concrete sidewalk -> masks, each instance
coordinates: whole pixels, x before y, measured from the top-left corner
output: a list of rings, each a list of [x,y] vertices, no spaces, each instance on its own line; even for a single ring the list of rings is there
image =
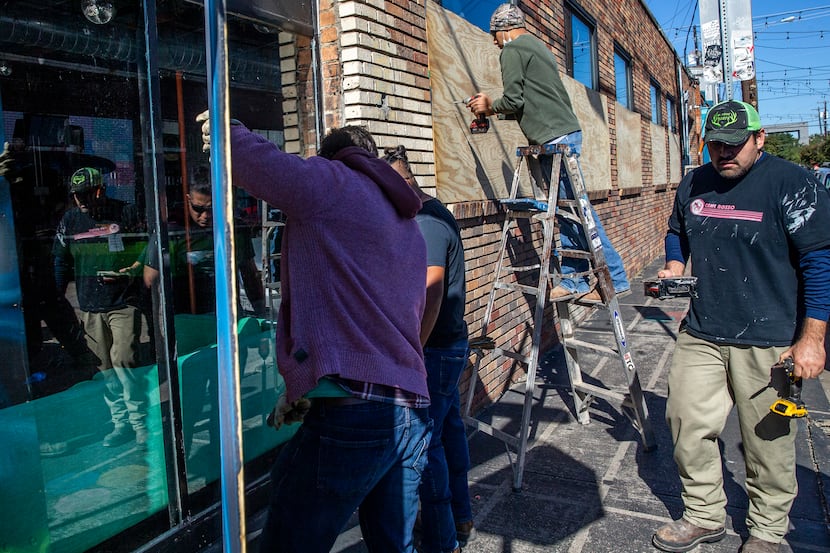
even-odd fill
[[[627,553],[656,551],[650,543],[654,529],[682,514],[679,483],[672,455],[671,438],[664,418],[667,374],[678,327],[685,312],[687,300],[679,299],[660,301],[642,296],[642,276],[653,277],[663,262],[656,261],[631,282],[633,293],[621,299],[622,316],[644,391],[658,446],[654,452],[643,452],[638,434],[616,407],[599,400],[591,407],[591,424],[579,425],[574,417],[566,369],[561,348],[547,353],[539,372],[536,402],[533,412],[530,444],[521,493],[512,492],[512,469],[503,443],[479,432],[470,438],[472,468],[469,474],[477,537],[463,552],[500,553],[563,552],[574,553]],[[811,415],[798,421],[797,470],[800,491],[791,513],[791,527],[781,552],[830,552],[828,497],[830,482],[826,474],[830,460],[830,409],[822,381],[806,381],[803,394]],[[748,501],[742,486],[745,476],[736,417],[733,412],[722,438],[728,505],[727,537],[719,543],[699,545],[695,552],[736,552],[747,532],[744,520]],[[579,353],[585,381],[627,392],[622,368],[615,357],[586,351]],[[522,394],[512,390],[478,417],[516,436],[521,415]],[[598,309],[577,331],[578,339],[612,346],[614,341],[607,312]],[[340,537],[333,551],[347,553],[366,552],[355,517]]]

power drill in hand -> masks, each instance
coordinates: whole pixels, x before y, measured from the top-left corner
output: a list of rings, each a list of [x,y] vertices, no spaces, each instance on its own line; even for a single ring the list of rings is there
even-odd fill
[[[770,407],[771,412],[775,413],[784,417],[795,418],[805,417],[808,413],[805,405],[801,398],[803,380],[799,377],[794,376],[794,363],[791,356],[778,363],[773,365],[772,369],[784,369],[789,385],[788,397],[776,400]]]
[[[488,132],[490,125],[489,119],[483,114],[479,114],[470,124],[470,132],[473,134],[479,134]],[[454,102],[457,104],[462,103],[467,105],[477,97],[477,95],[466,98],[462,101]]]

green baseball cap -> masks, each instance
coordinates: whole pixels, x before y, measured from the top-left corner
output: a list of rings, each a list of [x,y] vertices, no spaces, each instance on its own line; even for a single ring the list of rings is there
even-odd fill
[[[717,142],[735,146],[742,144],[748,139],[751,134],[762,129],[759,114],[752,105],[744,102],[730,100],[716,105],[708,111],[704,133],[704,143]]]
[[[91,189],[100,188],[104,186],[102,174],[98,169],[90,167],[84,167],[75,171],[71,177],[70,182],[70,192],[74,194],[86,191]]]

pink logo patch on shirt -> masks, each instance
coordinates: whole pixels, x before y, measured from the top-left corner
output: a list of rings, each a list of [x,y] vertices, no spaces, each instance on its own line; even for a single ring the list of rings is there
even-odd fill
[[[736,209],[735,205],[709,203],[701,199],[696,199],[691,202],[690,209],[691,213],[698,216],[724,219],[743,220],[757,222],[761,222],[763,218],[763,212]]]

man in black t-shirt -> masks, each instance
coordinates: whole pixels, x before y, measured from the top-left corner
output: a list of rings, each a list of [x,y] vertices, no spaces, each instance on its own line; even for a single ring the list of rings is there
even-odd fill
[[[70,192],[74,206],[64,214],[58,226],[53,248],[56,286],[61,297],[65,294],[70,274],[74,272],[74,279],[87,345],[94,355],[96,368],[103,373],[105,384],[105,399],[111,413],[114,430],[102,440],[105,447],[121,445],[134,437],[138,447],[145,447],[148,437],[146,424],[147,400],[141,376],[132,370],[138,365],[138,350],[141,332],[141,312],[138,305],[140,291],[138,278],[129,271],[122,269],[130,266],[137,256],[137,247],[144,248],[146,244],[125,246],[124,233],[139,225],[136,207],[107,197],[101,172],[94,168],[86,167],[77,170],[71,177]]]
[[[788,514],[797,491],[794,441],[797,428],[791,419],[769,411],[771,403],[790,394],[785,370],[771,366],[791,357],[796,378],[815,378],[823,371],[826,356],[824,342],[830,302],[830,194],[808,172],[791,163],[763,152],[765,133],[756,110],[749,104],[729,100],[709,110],[704,137],[713,161],[687,174],[677,191],[666,240],[666,265],[658,274],[660,278],[682,276],[689,261],[698,280],[697,297],[693,298],[679,335],[669,376],[666,417],[671,429],[685,507],[683,518],[660,527],[652,538],[655,546],[664,551],[681,552],[693,549],[698,543],[719,541],[725,534],[725,499],[719,438],[731,408],[736,405],[741,431],[746,469],[748,539],[741,550],[746,553],[776,552],[788,528]]]

